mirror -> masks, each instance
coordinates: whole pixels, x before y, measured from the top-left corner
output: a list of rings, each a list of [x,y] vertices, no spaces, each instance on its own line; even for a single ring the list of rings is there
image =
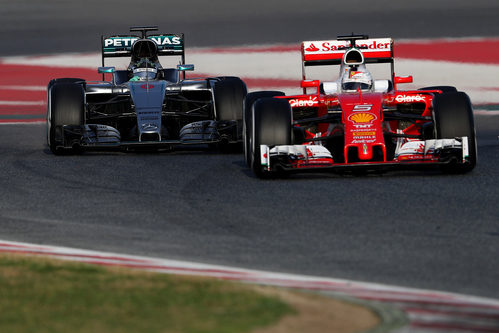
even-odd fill
[[[179,71],[193,71],[194,69],[194,65],[192,64],[180,64],[176,66]]]

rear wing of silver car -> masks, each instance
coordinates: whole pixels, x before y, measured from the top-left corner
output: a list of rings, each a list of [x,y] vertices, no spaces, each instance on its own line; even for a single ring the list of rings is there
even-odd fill
[[[142,32],[141,36],[133,35],[124,35],[102,36],[102,66],[105,67],[105,58],[112,57],[130,57],[133,43],[140,39],[149,39],[155,42],[158,48],[158,56],[181,56],[181,64],[185,64],[184,39],[184,34],[158,34],[148,35],[148,32],[157,30],[157,27],[133,27],[129,29],[132,32]]]
[[[344,54],[350,49],[354,47],[360,50],[363,54],[365,63],[391,63],[392,81],[394,74],[393,40],[390,38],[370,38],[366,35],[349,35],[347,36],[338,36],[336,40],[306,41],[302,42],[301,48],[302,60],[302,72],[303,80],[306,80],[305,67],[309,66],[332,65],[340,65]]]

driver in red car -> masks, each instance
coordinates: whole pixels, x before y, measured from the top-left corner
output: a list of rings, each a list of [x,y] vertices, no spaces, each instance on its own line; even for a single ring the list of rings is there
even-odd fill
[[[358,66],[352,66],[344,70],[343,74],[340,79],[341,89],[342,92],[372,91],[374,87],[372,76],[364,65]]]

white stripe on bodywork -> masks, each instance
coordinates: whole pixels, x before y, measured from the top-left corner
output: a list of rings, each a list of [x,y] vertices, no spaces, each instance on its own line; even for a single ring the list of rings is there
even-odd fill
[[[469,156],[469,146],[468,137],[462,137],[462,151],[463,163],[466,161]]]

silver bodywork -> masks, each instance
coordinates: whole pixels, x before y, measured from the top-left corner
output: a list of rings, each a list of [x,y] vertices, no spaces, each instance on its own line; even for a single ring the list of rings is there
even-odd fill
[[[162,80],[127,82],[116,86],[110,82],[86,83],[85,88],[85,98],[87,106],[87,115],[86,124],[78,128],[72,124],[64,127],[70,134],[65,137],[64,147],[76,147],[89,149],[96,148],[129,148],[141,145],[167,148],[183,144],[195,144],[216,143],[222,141],[233,142],[238,140],[220,132],[216,116],[216,108],[213,102],[213,83],[217,81],[217,77],[203,80],[187,80],[176,82],[170,82]],[[192,94],[203,93],[210,96],[210,100],[203,107],[206,112],[205,120],[189,122],[180,128],[177,135],[168,132],[168,123],[172,117],[199,113],[197,109],[188,110],[184,112],[179,110],[170,110],[164,107],[170,98],[174,98],[186,93]],[[135,119],[136,136],[125,133],[121,133],[119,129],[95,119],[94,115],[100,113],[92,110],[97,106],[91,101],[100,99],[105,95],[111,100],[117,100],[128,101],[130,108],[115,117]],[[224,128],[228,127],[227,122],[223,122]],[[97,105],[101,108],[106,103]],[[76,131],[77,137],[72,136]]]
[[[242,100],[246,93],[246,86],[239,78],[229,77],[213,77],[194,79],[185,79],[185,71],[194,70],[194,65],[185,64],[183,34],[175,34],[147,36],[147,32],[157,30],[155,27],[134,27],[131,31],[142,31],[142,38],[133,35],[102,38],[102,66],[98,71],[103,74],[103,81],[86,82],[78,79],[54,79],[48,84],[47,140],[52,151],[82,149],[104,149],[115,148],[119,149],[143,146],[166,148],[184,144],[227,143],[241,141],[240,127],[242,114]],[[82,104],[84,116],[78,121],[60,114],[70,111],[60,109],[59,103],[53,103],[52,99],[64,100],[65,96],[55,96],[54,86],[69,85],[82,87],[81,96],[75,96]],[[117,70],[113,67],[105,67],[104,57],[131,57],[130,64],[126,70]],[[177,68],[162,68],[157,56],[181,56],[181,61]],[[138,69],[146,70],[150,63],[158,75],[154,79],[134,77]],[[239,88],[241,102],[228,102],[233,87]],[[112,78],[109,82],[104,80],[104,73],[112,74]],[[234,105],[241,110],[231,114]],[[146,63],[146,68],[138,67],[140,63]],[[224,117],[220,116],[223,112],[217,108],[224,108]]]

